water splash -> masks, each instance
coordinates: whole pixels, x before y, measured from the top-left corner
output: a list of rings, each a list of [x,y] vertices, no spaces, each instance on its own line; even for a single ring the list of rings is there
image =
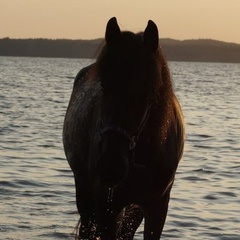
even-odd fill
[[[113,214],[113,211],[111,203],[113,202],[113,198],[114,190],[113,188],[109,188],[108,191],[107,201],[108,205],[107,203],[108,206],[106,210],[108,213]]]
[[[108,194],[107,201],[108,203],[113,202],[113,198],[114,190],[113,188],[109,188],[108,190]]]

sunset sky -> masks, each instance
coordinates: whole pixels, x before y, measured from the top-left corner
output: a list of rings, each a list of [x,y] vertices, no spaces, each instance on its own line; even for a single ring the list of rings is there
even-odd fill
[[[71,39],[92,39],[104,36],[106,23],[111,16],[116,16],[122,30],[130,30],[136,32],[142,31],[146,26],[148,20],[152,19],[158,26],[161,38],[172,38],[181,40],[186,39],[192,39],[207,38],[230,42],[240,43],[240,0],[137,0],[0,0],[0,38],[8,37],[13,38],[51,38],[56,39],[60,38]]]

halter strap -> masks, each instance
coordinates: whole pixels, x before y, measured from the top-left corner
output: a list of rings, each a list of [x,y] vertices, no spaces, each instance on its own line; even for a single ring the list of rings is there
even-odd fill
[[[136,134],[132,134],[128,131],[125,129],[113,124],[100,128],[100,135],[104,135],[105,133],[110,131],[119,133],[120,134],[127,138],[129,141],[129,149],[130,151],[134,149],[135,149],[137,142],[144,127],[147,121],[150,114],[150,110],[152,106],[152,103],[150,103],[147,107],[141,120],[141,121],[136,130]]]
[[[112,124],[101,128],[100,130],[100,134],[103,135],[107,132],[111,131],[116,132],[123,135],[125,137],[129,140],[131,140],[132,136],[128,131],[122,128]]]

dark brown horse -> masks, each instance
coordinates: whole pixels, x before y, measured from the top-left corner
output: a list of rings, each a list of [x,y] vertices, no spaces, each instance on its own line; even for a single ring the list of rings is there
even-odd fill
[[[132,239],[136,230],[144,218],[144,240],[156,240],[160,238],[167,214],[170,193],[174,180],[175,173],[183,152],[184,138],[184,127],[181,109],[173,90],[169,69],[159,46],[158,30],[154,22],[149,21],[144,33],[121,32],[115,18],[111,18],[107,25],[104,45],[95,63],[80,71],[76,78],[64,123],[63,138],[65,153],[75,178],[77,207],[80,215],[79,239],[83,239],[122,240]]]

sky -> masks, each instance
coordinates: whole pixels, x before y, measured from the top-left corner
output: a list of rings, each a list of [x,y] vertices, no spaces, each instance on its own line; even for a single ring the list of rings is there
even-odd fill
[[[180,40],[189,39],[213,39],[228,42],[240,43],[240,0],[0,0],[0,38],[10,37],[11,38],[32,38],[71,39],[93,39],[103,37],[105,33],[106,22],[113,16],[117,17],[119,25],[122,30],[129,30],[135,32],[144,31],[149,19],[153,20],[158,26],[160,38],[171,38]]]

